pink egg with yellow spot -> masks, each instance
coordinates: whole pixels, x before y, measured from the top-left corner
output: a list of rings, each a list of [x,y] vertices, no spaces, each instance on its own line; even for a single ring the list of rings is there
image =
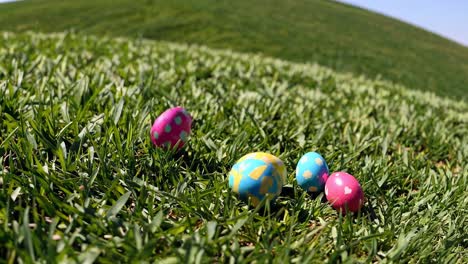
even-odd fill
[[[325,194],[327,199],[332,206],[332,207],[341,212],[346,213],[346,211],[357,212],[360,210],[364,202],[364,194],[362,189],[357,179],[353,176],[345,172],[335,172],[330,175],[325,185]]]
[[[162,113],[155,121],[151,129],[151,140],[155,145],[159,147],[170,148],[170,149],[175,148],[179,149],[183,147],[187,141],[191,130],[192,118],[184,108],[177,106],[169,109]]]

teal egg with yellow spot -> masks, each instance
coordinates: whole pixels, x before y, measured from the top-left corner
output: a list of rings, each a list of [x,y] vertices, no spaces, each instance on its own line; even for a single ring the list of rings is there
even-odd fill
[[[236,162],[229,173],[229,186],[234,193],[238,194],[239,198],[245,201],[250,200],[253,205],[258,205],[266,196],[273,201],[278,197],[286,180],[287,173],[284,163],[277,156],[262,152],[255,152],[244,156]]]
[[[302,156],[297,164],[296,169],[296,180],[299,186],[300,186],[305,190],[309,192],[319,192],[323,191],[326,182],[328,178],[329,173],[329,169],[327,164],[325,160],[319,153],[315,152],[308,152]]]

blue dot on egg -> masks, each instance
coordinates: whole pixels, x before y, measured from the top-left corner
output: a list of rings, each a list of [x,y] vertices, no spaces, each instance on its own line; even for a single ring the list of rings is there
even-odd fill
[[[179,136],[182,141],[185,142],[186,142],[188,137],[188,133],[185,131],[181,131]]]
[[[319,153],[315,152],[309,152],[302,156],[297,164],[296,169],[296,180],[299,186],[300,186],[305,190],[309,192],[319,192],[323,190],[325,185],[326,180],[329,174],[328,166],[325,160]]]
[[[179,125],[182,123],[182,120],[180,116],[178,116],[174,119],[176,124]]]

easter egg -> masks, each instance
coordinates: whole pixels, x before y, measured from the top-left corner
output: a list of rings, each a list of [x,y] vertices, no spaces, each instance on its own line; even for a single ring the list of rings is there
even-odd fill
[[[235,163],[229,174],[229,186],[242,200],[247,201],[249,198],[254,206],[258,205],[264,197],[268,195],[269,199],[274,200],[279,195],[286,180],[286,169],[284,164],[280,159],[273,155],[262,152],[256,152],[245,155]]]
[[[329,174],[329,170],[326,162],[324,158],[319,154],[315,152],[309,152],[302,156],[297,164],[296,169],[296,180],[299,185],[305,190],[311,192],[319,192],[323,190]]]
[[[180,149],[186,143],[191,130],[192,119],[185,109],[179,106],[168,109],[162,113],[155,121],[151,129],[151,139],[154,144],[159,147],[171,148],[176,148]]]
[[[352,212],[356,212],[360,210],[364,202],[364,194],[362,189],[357,179],[353,176],[345,172],[336,172],[331,174],[327,181],[325,185],[325,194],[328,201],[329,201],[333,208],[346,214],[346,209]]]

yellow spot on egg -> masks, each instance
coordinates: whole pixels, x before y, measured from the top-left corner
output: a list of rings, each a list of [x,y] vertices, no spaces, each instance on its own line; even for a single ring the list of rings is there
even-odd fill
[[[242,178],[242,175],[236,170],[232,170],[231,173],[232,174],[234,178],[233,191],[237,193],[238,193],[239,187],[240,182]]]
[[[268,153],[260,152],[256,154],[256,158],[263,160],[264,162],[273,164],[282,163],[280,159],[279,159],[273,155],[272,155]]]
[[[281,192],[284,182],[281,182],[281,180],[282,180],[280,175],[276,174],[274,174],[275,179],[276,183],[276,189],[274,193],[277,195],[279,195]]]
[[[283,162],[278,158],[273,155],[266,153],[259,153],[258,156],[261,160],[267,163],[272,164],[275,169],[280,175],[283,182],[286,182],[286,173],[287,175],[286,169]]]
[[[308,179],[312,177],[312,172],[308,170],[307,170],[303,173],[303,177],[306,179]]]
[[[323,164],[323,163],[322,159],[318,158],[316,158],[315,161],[316,164],[320,166],[324,165]]]
[[[315,192],[318,191],[318,188],[314,186],[310,186],[312,187],[309,187],[309,191],[311,192]]]
[[[257,180],[261,177],[267,167],[267,165],[263,165],[261,166],[260,166],[254,169],[249,175],[252,179]]]
[[[283,183],[286,182],[286,171],[285,166],[281,163],[282,164],[277,164],[273,163],[273,166],[277,172],[280,176]]]
[[[260,190],[259,192],[262,194],[266,194],[271,186],[273,185],[273,181],[271,177],[263,177],[262,180]]]
[[[250,199],[251,203],[255,206],[257,206],[260,202],[260,200],[255,196],[249,193],[248,196]]]
[[[273,176],[274,183],[275,181],[277,187],[275,193],[276,194],[278,195],[281,191],[283,185],[286,181],[282,179],[284,178],[277,172],[274,172],[272,176]]]

